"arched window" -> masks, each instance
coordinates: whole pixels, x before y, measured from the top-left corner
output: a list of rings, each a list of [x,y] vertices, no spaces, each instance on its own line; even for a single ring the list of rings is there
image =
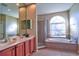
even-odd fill
[[[52,37],[66,37],[66,29],[65,22],[66,24],[64,17],[60,16],[54,16],[54,18],[53,16],[49,22],[49,28],[50,32],[49,30],[49,36]]]

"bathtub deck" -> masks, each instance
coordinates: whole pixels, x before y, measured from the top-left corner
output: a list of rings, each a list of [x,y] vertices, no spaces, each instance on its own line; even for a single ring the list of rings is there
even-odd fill
[[[33,53],[32,56],[78,56],[78,54],[71,52],[62,51],[49,49],[47,48],[43,49],[38,50],[38,52]]]
[[[62,50],[66,51],[77,52],[77,48],[76,44],[72,44],[64,43],[52,42],[46,42],[46,47],[49,48],[53,49],[54,50]]]
[[[47,42],[45,44],[47,48],[50,48],[54,50],[61,50],[66,51],[77,52],[77,45],[76,41],[71,39],[71,40],[64,38],[47,38],[45,42]]]
[[[48,38],[44,41],[49,42],[53,42],[64,43],[75,44],[77,43],[76,40],[63,38]]]

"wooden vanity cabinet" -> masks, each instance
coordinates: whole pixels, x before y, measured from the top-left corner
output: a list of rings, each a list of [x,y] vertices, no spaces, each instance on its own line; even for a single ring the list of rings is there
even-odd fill
[[[36,51],[36,41],[35,37],[29,40],[25,41],[25,56],[29,56],[30,55],[35,51]]]
[[[28,39],[27,42],[26,40],[24,46],[25,44],[25,56],[29,56],[30,54],[30,44],[29,46],[30,42]]]
[[[34,36],[33,41],[34,45],[33,46],[33,52],[37,51],[36,50],[36,38]]]
[[[36,41],[35,37],[31,39],[30,42],[30,53],[31,53],[35,52],[36,48]]]
[[[4,50],[0,51],[0,56],[15,56],[15,47],[11,47],[9,48],[8,48]]]
[[[18,43],[20,44],[16,45],[15,53],[17,53],[14,55],[19,56],[24,56],[24,42],[22,43]]]
[[[33,38],[32,38],[29,40],[27,40],[18,44],[8,48],[1,51],[0,52],[0,56],[27,56],[31,55],[35,50],[36,52],[36,41],[35,37]]]

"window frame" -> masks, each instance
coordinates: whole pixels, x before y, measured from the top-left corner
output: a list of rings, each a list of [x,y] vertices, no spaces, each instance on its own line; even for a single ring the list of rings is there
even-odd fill
[[[66,21],[64,17],[63,16],[59,16],[58,14],[58,16],[63,18],[65,21],[65,34],[62,36],[50,36],[49,32],[50,34],[50,22],[54,17],[58,17],[57,16],[53,16],[48,22],[47,20],[48,24],[48,28],[47,26],[48,32],[48,36],[47,34],[48,38],[52,38],[57,37],[66,38]],[[60,22],[59,24],[61,24]],[[53,24],[54,24],[54,23],[53,22]],[[64,24],[64,23],[63,22],[63,24]],[[61,29],[61,31],[62,31],[62,30]]]

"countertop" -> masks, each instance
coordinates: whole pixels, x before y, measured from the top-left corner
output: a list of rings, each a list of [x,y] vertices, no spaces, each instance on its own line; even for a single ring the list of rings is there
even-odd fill
[[[22,38],[18,36],[13,36],[15,37],[10,37],[10,41],[9,39],[8,42],[4,43],[0,43],[0,51],[1,51],[8,48],[16,45],[20,43],[24,42],[28,40],[32,40],[30,39],[34,38],[34,36],[26,37],[22,37]],[[16,38],[15,39],[15,40],[12,39]],[[11,42],[11,40],[12,40],[12,41]]]

